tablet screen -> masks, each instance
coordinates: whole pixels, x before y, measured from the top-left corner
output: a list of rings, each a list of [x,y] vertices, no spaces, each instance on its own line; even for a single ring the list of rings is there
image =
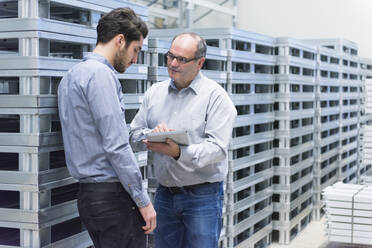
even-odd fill
[[[179,131],[159,132],[158,133],[152,132],[147,134],[146,137],[148,141],[153,142],[165,142],[167,138],[171,139],[175,142],[180,145],[189,145],[190,141],[189,140],[189,136],[186,130],[180,130]]]

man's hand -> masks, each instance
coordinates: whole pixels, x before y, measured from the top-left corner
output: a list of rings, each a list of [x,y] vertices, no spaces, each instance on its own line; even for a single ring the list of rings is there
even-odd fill
[[[151,202],[146,207],[140,208],[139,209],[140,212],[146,224],[147,225],[143,226],[142,227],[145,232],[145,234],[148,234],[152,232],[156,227],[156,213]]]
[[[167,138],[166,143],[160,142],[150,142],[146,140],[143,141],[146,145],[149,150],[167,155],[174,158],[178,158],[180,155],[180,149],[179,145],[172,140]]]
[[[143,140],[149,150],[167,155],[174,158],[178,158],[180,155],[180,150],[179,145],[174,142],[173,140],[169,139],[167,139],[165,143],[161,142],[150,142],[147,140]],[[151,131],[155,133],[156,133],[172,131],[175,131],[175,129],[169,129],[166,124],[162,123],[160,123]]]
[[[175,131],[175,129],[169,129],[165,123],[161,123],[157,125],[152,131],[152,132],[157,133],[162,132]]]

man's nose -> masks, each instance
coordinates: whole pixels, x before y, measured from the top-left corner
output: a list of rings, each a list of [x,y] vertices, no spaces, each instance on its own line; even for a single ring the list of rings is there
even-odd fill
[[[136,64],[138,59],[138,56],[135,56],[131,61],[132,64]]]
[[[177,66],[179,64],[177,59],[176,58],[176,57],[172,59],[170,59],[170,65],[173,66]]]

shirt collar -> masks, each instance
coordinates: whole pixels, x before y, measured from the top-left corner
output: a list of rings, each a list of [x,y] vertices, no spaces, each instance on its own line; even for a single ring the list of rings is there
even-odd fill
[[[186,89],[189,88],[194,91],[195,94],[199,94],[200,92],[202,81],[203,74],[200,72],[199,72]],[[175,85],[173,79],[171,79],[169,85],[169,90],[171,89],[175,90],[179,91],[178,90]]]
[[[85,57],[84,55],[83,61],[85,61],[91,59],[96,60],[108,66],[112,71],[116,72],[116,71],[110,62],[103,56],[99,54],[94,52],[92,52],[88,53]]]

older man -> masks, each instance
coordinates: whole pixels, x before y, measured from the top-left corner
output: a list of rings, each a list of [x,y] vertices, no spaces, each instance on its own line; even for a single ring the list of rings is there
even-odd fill
[[[170,79],[153,85],[146,93],[139,111],[131,124],[130,139],[134,149],[148,149],[153,152],[153,162],[155,169],[155,173],[159,183],[155,199],[155,206],[158,226],[155,232],[155,247],[164,248],[188,247],[207,248],[217,247],[222,223],[223,181],[227,173],[227,150],[232,131],[233,122],[236,116],[236,110],[225,90],[215,82],[205,77],[200,71],[205,60],[206,52],[206,43],[201,37],[193,33],[182,33],[174,38],[170,49],[167,54],[168,71]],[[187,130],[190,136],[191,145],[179,145],[169,139],[165,143],[149,142],[146,138],[146,134],[150,132],[162,132],[171,130]]]

